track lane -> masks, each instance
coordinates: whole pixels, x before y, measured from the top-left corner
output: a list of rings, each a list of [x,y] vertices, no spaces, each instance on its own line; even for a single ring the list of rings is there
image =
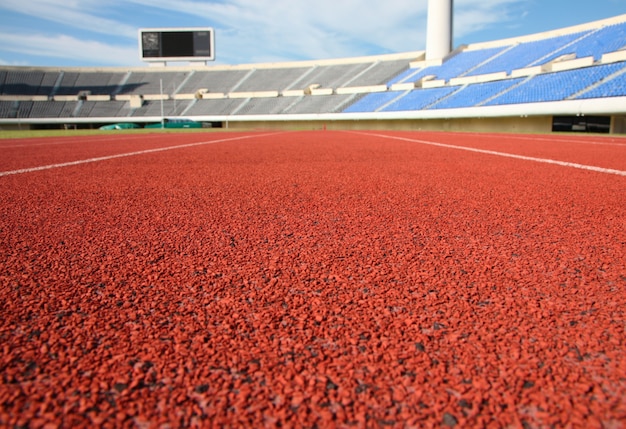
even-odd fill
[[[64,139],[62,143],[56,142],[49,144],[38,139],[17,147],[0,148],[0,176],[14,174],[19,174],[47,169],[100,161],[121,157],[138,155],[155,151],[166,150],[198,144],[207,144],[217,140],[224,141],[236,140],[248,138],[251,133],[228,133],[229,138],[222,138],[224,134],[209,133],[203,134],[194,134],[175,136],[162,134],[139,136],[119,136],[118,140],[81,138]]]
[[[623,177],[404,141],[342,132],[283,133],[244,144],[209,144],[4,177],[0,181],[0,298],[4,311],[0,321],[2,377],[0,421],[11,427],[29,423],[74,426],[157,426],[175,415],[181,425],[298,426],[395,426],[438,427],[454,421],[458,427],[551,427],[616,427],[626,414],[624,341],[626,258],[626,209]]]
[[[408,136],[398,135],[392,135],[384,133],[366,132],[354,132],[361,135],[372,136],[392,140],[401,140],[447,149],[459,150],[493,156],[497,156],[525,161],[556,165],[564,167],[572,168],[622,176],[626,176],[626,169],[624,170],[602,167],[595,165],[566,161],[559,159],[525,155],[521,153],[537,153],[537,149],[527,148],[520,150],[518,148],[506,147],[507,152],[489,149],[479,148],[489,146],[481,143],[469,143],[461,137],[457,139],[463,140],[465,144],[459,144],[443,143],[448,136],[439,136],[433,135],[430,140]],[[598,162],[598,157],[596,156],[589,159],[589,154],[581,156],[577,154],[572,158],[584,159],[590,162]],[[561,158],[568,158],[567,155],[571,155],[571,147],[569,150],[559,147],[559,153]],[[626,145],[623,151],[610,151],[619,158],[626,150]],[[603,161],[607,159],[607,155],[600,157]],[[568,154],[563,154],[565,150]],[[593,155],[598,155],[595,151]]]

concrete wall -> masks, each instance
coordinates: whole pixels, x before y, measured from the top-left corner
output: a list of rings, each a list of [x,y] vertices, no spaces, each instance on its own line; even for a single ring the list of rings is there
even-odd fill
[[[335,130],[400,130],[415,131],[420,130],[441,131],[492,132],[550,133],[552,128],[552,116],[537,116],[539,117],[481,118],[437,119],[409,119],[387,120],[357,120],[301,121],[283,121],[225,122],[223,126],[230,129],[245,130],[268,129],[304,130],[318,130],[322,129]]]
[[[611,125],[611,134],[626,134],[626,116],[612,116]]]

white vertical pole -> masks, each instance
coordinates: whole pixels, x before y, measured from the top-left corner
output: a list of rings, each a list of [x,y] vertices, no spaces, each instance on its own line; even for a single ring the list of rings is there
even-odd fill
[[[164,129],[164,115],[163,96],[163,82],[161,78],[160,81],[160,98],[161,118],[161,129]]]
[[[177,112],[177,101],[176,97],[174,97],[174,108],[173,113],[174,111],[174,116],[179,116]],[[175,83],[173,81],[172,84],[172,94],[174,94],[175,95],[176,89]]]
[[[453,39],[452,35],[453,29],[453,0],[429,0],[428,7],[427,37],[426,54],[426,60],[442,59],[451,52]]]

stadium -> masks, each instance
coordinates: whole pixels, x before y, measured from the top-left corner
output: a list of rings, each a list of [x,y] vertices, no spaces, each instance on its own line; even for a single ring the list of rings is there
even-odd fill
[[[561,131],[626,132],[626,54],[624,38],[626,34],[626,15],[573,27],[511,39],[491,41],[452,48],[451,7],[432,11],[426,51],[333,60],[227,66],[208,66],[164,67],[165,61],[144,57],[157,67],[119,69],[1,67],[0,72],[0,126],[4,128],[73,125],[87,128],[115,122],[151,123],[166,118],[184,117],[223,128],[298,127],[373,128],[439,130],[544,132]]]
[[[428,40],[424,51],[328,60],[207,66],[215,53],[211,29],[141,29],[139,51],[150,67],[0,67],[0,427],[13,428],[469,428],[584,428],[619,429],[626,425],[626,192],[626,131],[626,15],[543,33],[453,47],[452,0],[429,0]],[[165,64],[181,57],[193,62],[186,67]]]

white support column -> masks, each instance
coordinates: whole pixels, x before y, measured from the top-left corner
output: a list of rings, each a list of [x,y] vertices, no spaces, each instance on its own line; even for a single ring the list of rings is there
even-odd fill
[[[453,0],[429,0],[428,7],[428,14],[427,31],[426,60],[433,60],[442,59],[452,51],[453,31]]]

